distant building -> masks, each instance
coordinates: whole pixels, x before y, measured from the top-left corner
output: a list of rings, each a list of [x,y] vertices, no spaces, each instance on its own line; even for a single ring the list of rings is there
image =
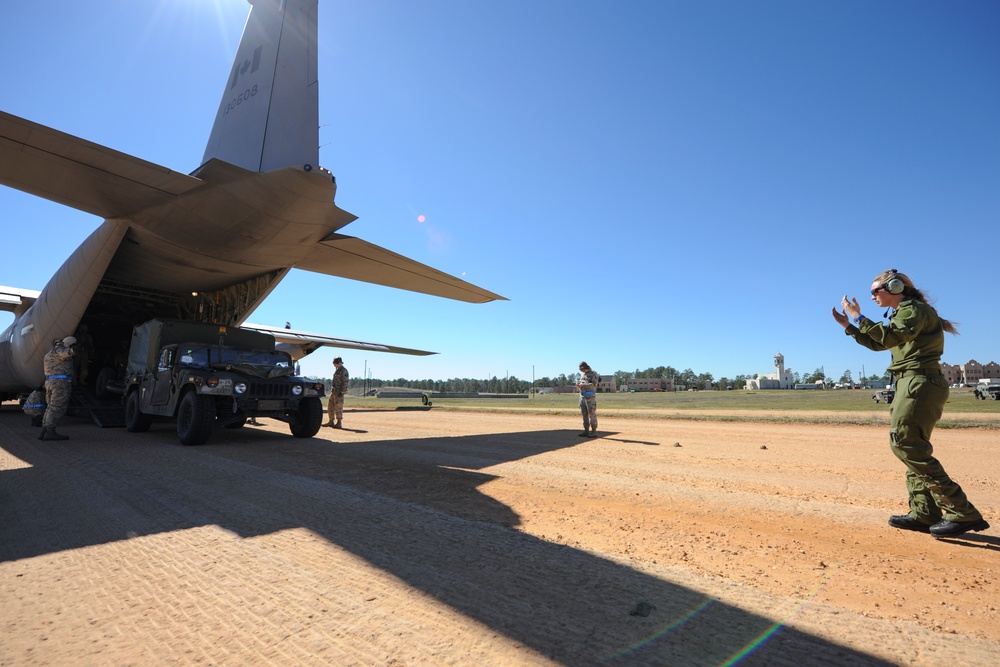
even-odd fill
[[[962,365],[952,365],[944,363],[941,364],[942,372],[949,384],[966,384],[973,385],[978,383],[982,378],[993,378],[1000,377],[1000,364],[992,361],[987,364],[981,364],[973,359]]]
[[[600,375],[600,381],[596,390],[599,393],[610,393],[616,391],[616,381],[614,375]],[[555,386],[551,388],[551,393],[579,393],[579,388],[575,385]]]
[[[616,380],[614,375],[601,375],[597,390],[600,393],[611,393],[616,392]]]
[[[673,378],[632,378],[628,384],[628,388],[637,392],[652,391],[674,391],[674,382]]]
[[[794,385],[793,374],[791,369],[785,369],[783,356],[780,352],[774,356],[775,370],[774,374],[763,374],[754,379],[747,379],[745,389],[750,390],[779,389],[792,389]]]

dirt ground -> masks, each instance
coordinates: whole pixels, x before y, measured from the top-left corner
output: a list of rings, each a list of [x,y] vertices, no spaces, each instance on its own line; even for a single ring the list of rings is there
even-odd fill
[[[936,455],[994,527],[948,541],[890,528],[886,518],[906,511],[903,467],[888,450],[887,427],[605,418],[597,439],[579,438],[576,417],[439,410],[345,411],[346,430],[323,429],[316,440],[293,439],[281,423],[217,432],[205,447],[180,447],[168,423],[138,435],[71,421],[62,429],[72,440],[44,444],[12,403],[0,411],[0,665],[542,665],[995,665],[1000,663],[1000,441],[995,430],[953,429],[935,431]]]

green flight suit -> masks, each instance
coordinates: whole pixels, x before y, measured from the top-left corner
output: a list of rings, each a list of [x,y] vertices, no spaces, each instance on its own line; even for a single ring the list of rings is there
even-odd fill
[[[944,348],[944,331],[940,317],[932,307],[920,300],[905,298],[899,305],[887,324],[877,323],[865,318],[857,326],[849,325],[846,330],[858,343],[875,351],[891,350],[892,362],[887,368],[896,378],[895,396],[891,405],[890,445],[893,452],[907,467],[906,479],[911,517],[930,526],[943,519],[959,522],[982,520],[981,514],[968,500],[960,486],[951,479],[934,456],[930,436],[942,413],[949,394],[948,384],[940,369],[940,361]]]

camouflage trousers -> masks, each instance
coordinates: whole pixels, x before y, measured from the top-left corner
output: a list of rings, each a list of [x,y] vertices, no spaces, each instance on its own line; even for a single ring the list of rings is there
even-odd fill
[[[583,426],[584,430],[597,430],[597,403],[596,396],[585,396],[581,395],[579,403],[583,420]]]
[[[43,417],[42,426],[46,428],[56,427],[61,419],[66,413],[69,404],[71,393],[71,382],[68,378],[58,380],[46,380],[45,384],[47,404]]]
[[[934,457],[929,435],[940,418],[949,393],[947,381],[943,376],[916,375],[898,379],[891,411],[890,445],[893,452],[907,467],[906,480],[911,516],[930,525],[943,519],[960,522],[981,520],[982,516],[969,501],[959,485],[951,480],[938,460]]]
[[[328,423],[333,424],[335,419],[338,422],[342,421],[343,415],[344,395],[334,395],[329,396],[327,409],[328,415]]]

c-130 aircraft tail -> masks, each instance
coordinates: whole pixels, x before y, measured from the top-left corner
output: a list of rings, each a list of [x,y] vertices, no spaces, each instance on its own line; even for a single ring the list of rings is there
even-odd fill
[[[202,163],[214,158],[251,171],[262,172],[288,167],[311,169],[319,165],[318,130],[317,30],[317,4],[315,0],[256,0],[248,20],[219,107]]]

